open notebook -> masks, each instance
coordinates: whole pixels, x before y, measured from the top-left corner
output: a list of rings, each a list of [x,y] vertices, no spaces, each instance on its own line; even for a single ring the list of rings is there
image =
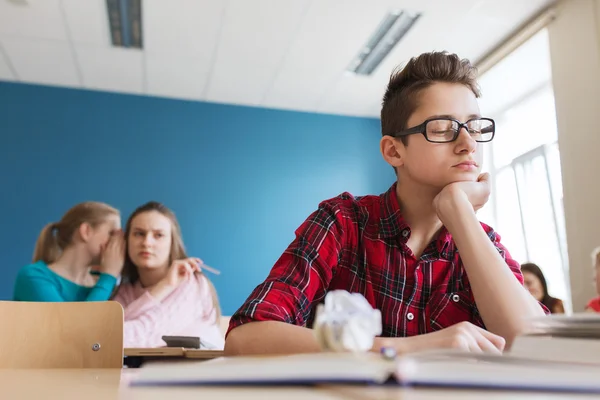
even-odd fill
[[[325,384],[395,384],[407,386],[474,388],[600,393],[600,368],[585,366],[566,366],[556,363],[518,360],[507,356],[475,355],[451,352],[435,353],[431,352],[390,361],[373,354],[324,353],[273,357],[251,357],[223,358],[207,362],[182,365],[160,365],[146,368],[132,381],[132,385],[302,385]]]

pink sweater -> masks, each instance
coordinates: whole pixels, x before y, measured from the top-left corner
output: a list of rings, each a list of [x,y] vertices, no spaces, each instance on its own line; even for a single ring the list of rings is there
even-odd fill
[[[202,275],[195,275],[188,281],[183,283],[168,296],[159,302],[146,290],[138,283],[121,285],[114,299],[124,307],[124,347],[161,347],[167,344],[160,338],[164,335],[181,336],[196,336],[220,349],[224,347],[224,339],[220,328],[207,279]]]

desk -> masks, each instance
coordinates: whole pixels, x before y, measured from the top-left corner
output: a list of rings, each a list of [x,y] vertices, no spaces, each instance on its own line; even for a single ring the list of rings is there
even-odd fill
[[[224,356],[224,351],[220,350],[212,350],[190,349],[184,349],[184,357],[187,359],[204,360],[208,360]]]
[[[186,400],[233,398],[242,398],[246,400],[297,400],[311,399],[324,400],[336,400],[340,399],[361,400],[381,399],[392,400],[428,400],[433,399],[456,400],[460,399],[473,400],[494,400],[498,399],[515,400],[562,399],[596,399],[598,396],[580,396],[560,394],[555,395],[544,393],[521,393],[497,391],[473,391],[409,389],[386,387],[341,386],[299,387],[236,387],[129,387],[128,384],[139,370],[123,369],[112,370],[108,369],[101,370],[85,369],[57,369],[53,370],[0,370],[0,398],[4,399],[97,400],[125,399],[130,400],[163,400],[167,398]]]
[[[242,398],[246,400],[302,400],[306,399],[329,400],[337,400],[341,398],[336,393],[310,388],[249,388],[239,387],[235,388],[165,387],[129,387],[128,384],[139,370],[124,369],[115,370],[107,369],[103,370],[83,369],[73,370],[69,369],[57,370],[0,370],[0,398],[13,400],[30,399],[35,400],[42,399],[47,400],[111,400],[115,399],[140,400],[161,400],[168,399],[187,400],[231,398]]]
[[[185,359],[197,360],[209,360],[223,356],[224,352],[220,350],[188,349],[180,348],[171,348],[164,347],[160,348],[124,348],[124,365],[131,368],[138,368],[146,362],[151,361],[187,360]]]

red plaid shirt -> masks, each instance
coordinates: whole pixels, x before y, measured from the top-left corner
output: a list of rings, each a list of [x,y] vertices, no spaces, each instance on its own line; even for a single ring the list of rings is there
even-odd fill
[[[317,304],[321,302],[328,291],[338,289],[361,293],[373,307],[382,311],[383,337],[401,337],[428,333],[465,321],[485,327],[476,305],[469,282],[458,251],[449,232],[444,227],[437,239],[428,244],[420,259],[416,259],[406,243],[412,232],[400,213],[395,184],[381,196],[354,197],[347,193],[321,203],[318,209],[296,230],[296,238],[275,264],[266,280],[256,287],[244,304],[231,318],[229,330],[250,321],[280,321],[301,326],[312,327]],[[524,281],[519,266],[500,242],[500,237],[488,226],[482,223],[483,228],[521,285]]]

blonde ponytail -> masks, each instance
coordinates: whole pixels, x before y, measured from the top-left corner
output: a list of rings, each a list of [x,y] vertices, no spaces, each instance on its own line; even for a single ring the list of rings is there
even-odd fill
[[[57,225],[56,223],[50,223],[43,228],[37,240],[33,256],[33,262],[44,261],[47,265],[53,262],[59,257],[60,249],[55,232]]]

